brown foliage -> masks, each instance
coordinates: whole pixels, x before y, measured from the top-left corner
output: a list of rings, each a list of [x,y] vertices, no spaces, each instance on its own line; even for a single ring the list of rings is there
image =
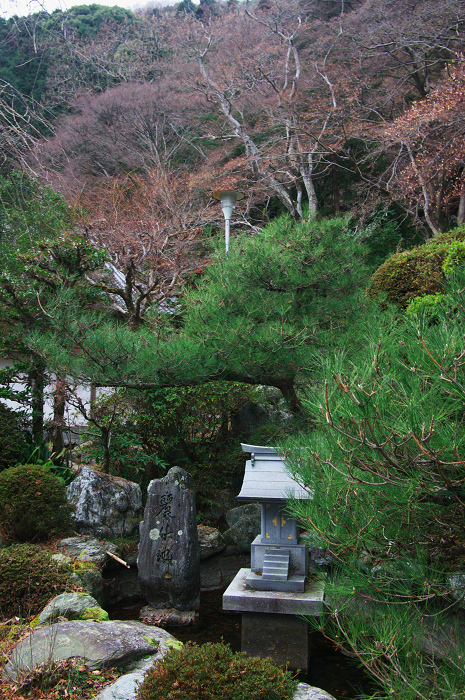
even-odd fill
[[[393,164],[392,190],[405,200],[411,211],[415,212],[417,218],[424,217],[430,229],[436,236],[443,225],[449,222],[451,211],[456,212],[459,225],[465,218],[465,179],[464,174],[465,142],[465,59],[450,67],[444,79],[424,100],[416,102],[385,131],[389,144],[401,147]]]

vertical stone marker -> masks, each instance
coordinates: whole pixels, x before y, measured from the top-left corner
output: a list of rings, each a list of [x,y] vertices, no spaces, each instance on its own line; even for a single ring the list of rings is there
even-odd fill
[[[173,467],[164,478],[153,480],[148,487],[148,497],[144,514],[144,519],[140,524],[140,541],[138,559],[138,573],[141,590],[152,609],[174,609],[180,611],[194,611],[199,609],[200,599],[200,551],[197,533],[195,498],[192,476],[180,467]]]

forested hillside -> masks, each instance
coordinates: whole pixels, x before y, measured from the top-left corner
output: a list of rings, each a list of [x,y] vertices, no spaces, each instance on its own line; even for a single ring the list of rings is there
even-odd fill
[[[210,1],[194,6],[188,3],[134,12],[92,5],[0,21],[0,76],[4,106],[2,130],[4,166],[19,152],[30,169],[101,219],[110,195],[141,198],[151,186],[171,193],[159,196],[153,216],[159,221],[171,220],[178,229],[212,222],[212,211],[203,212],[210,191],[218,185],[245,188],[249,197],[239,211],[248,225],[260,223],[285,209],[297,220],[320,212],[326,215],[350,212],[363,222],[382,212],[417,224],[425,238],[464,220],[461,170],[463,125],[461,116],[463,27],[464,11],[460,0],[410,2],[389,0],[226,3]],[[26,157],[21,146],[30,145],[23,130],[31,137],[44,136]]]

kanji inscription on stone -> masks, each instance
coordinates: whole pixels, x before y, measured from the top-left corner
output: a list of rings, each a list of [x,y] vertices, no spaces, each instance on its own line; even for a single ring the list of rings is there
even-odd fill
[[[140,524],[140,540],[138,560],[139,580],[142,592],[150,606],[157,608],[174,608],[178,610],[198,610],[200,591],[200,552],[197,533],[195,498],[192,476],[179,467],[172,467],[165,478],[153,480],[148,487],[148,496],[144,514],[144,519]]]

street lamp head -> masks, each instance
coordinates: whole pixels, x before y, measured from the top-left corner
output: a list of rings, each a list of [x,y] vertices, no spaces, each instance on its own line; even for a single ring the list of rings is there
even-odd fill
[[[224,216],[225,220],[229,221],[231,219],[235,206],[236,202],[244,198],[246,196],[242,193],[237,191],[225,190],[221,190],[213,192],[212,196],[216,199],[220,201]]]

